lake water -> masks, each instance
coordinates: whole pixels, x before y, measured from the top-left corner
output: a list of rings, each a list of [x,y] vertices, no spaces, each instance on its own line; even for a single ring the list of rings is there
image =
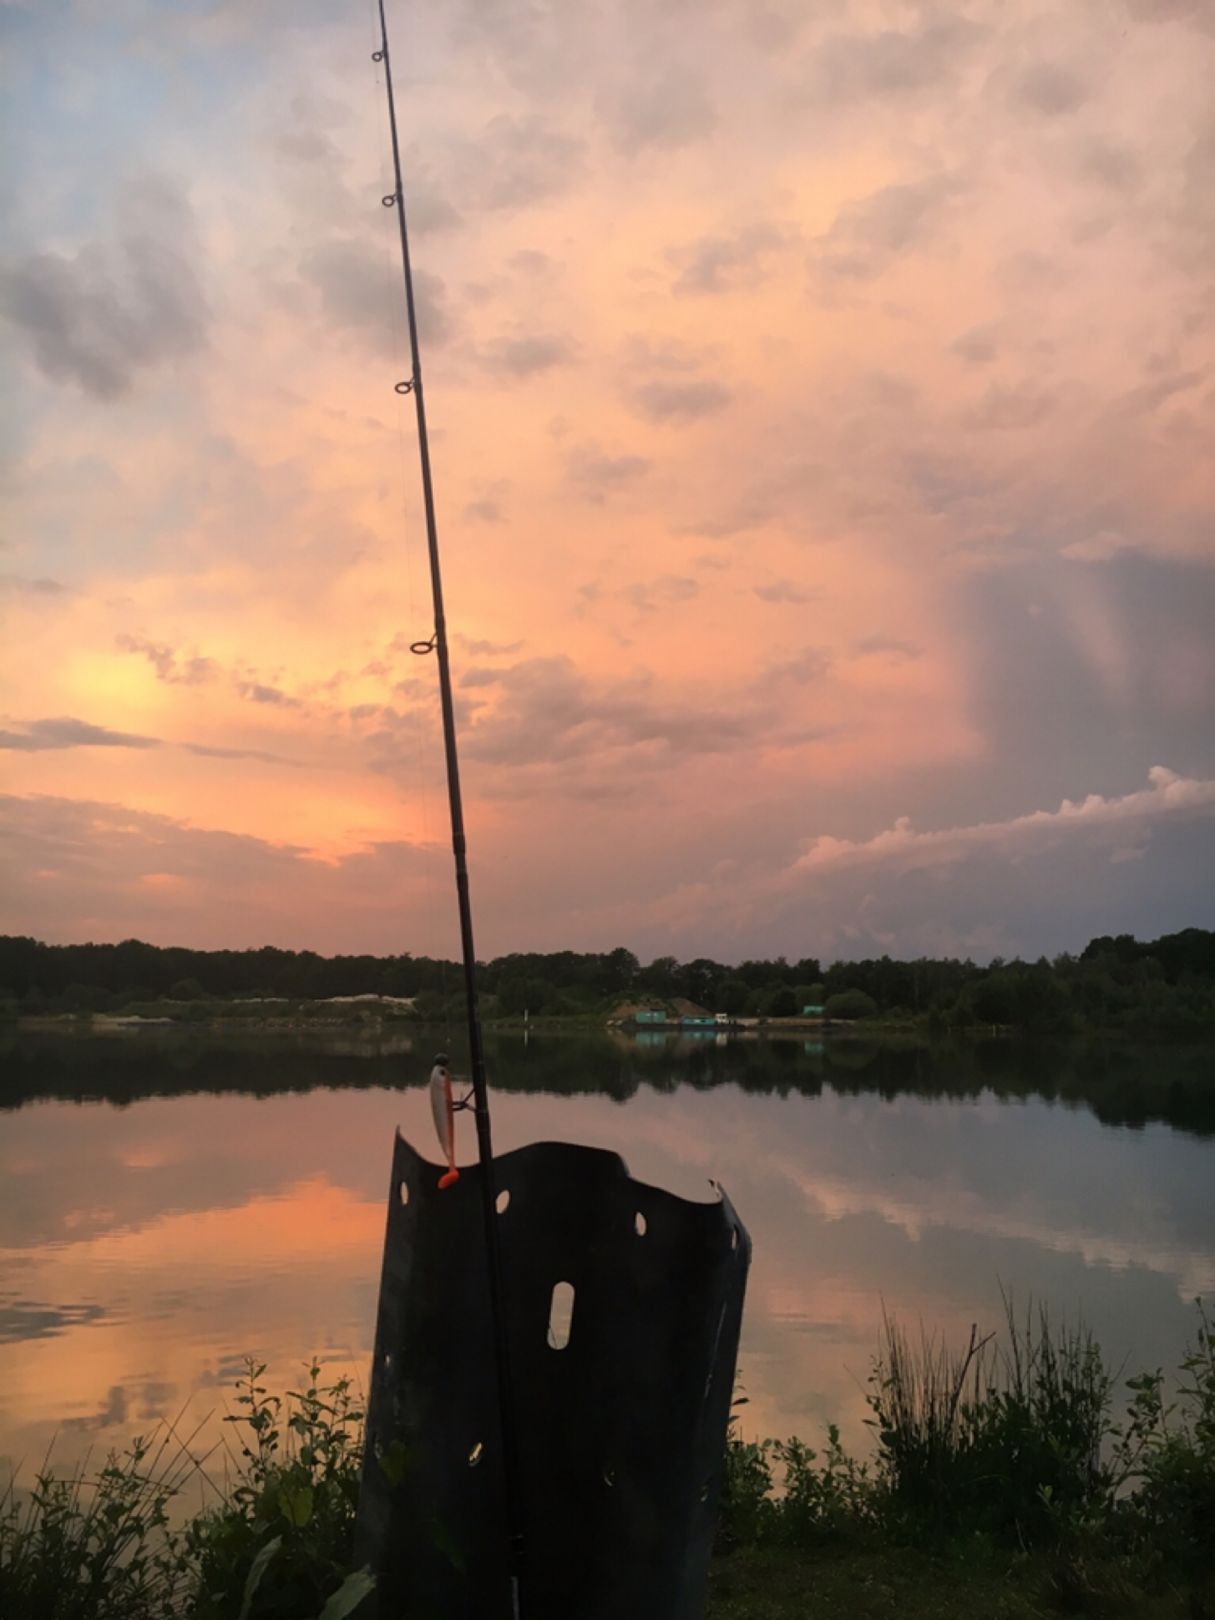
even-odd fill
[[[635,1177],[693,1198],[711,1197],[710,1177],[725,1185],[755,1244],[741,1350],[747,1432],[815,1437],[834,1420],[854,1446],[866,1444],[864,1387],[884,1311],[958,1340],[1001,1319],[1001,1288],[1088,1322],[1115,1363],[1171,1366],[1194,1325],[1193,1297],[1215,1295],[1215,1063],[1210,1049],[1038,1048],[1006,1041],[951,1047],[887,1043],[545,1036],[490,1038],[496,1144],[501,1150],[544,1138],[590,1143],[620,1151]],[[35,1463],[54,1437],[58,1460],[119,1444],[167,1416],[216,1425],[246,1353],[266,1362],[272,1386],[293,1387],[306,1357],[364,1379],[370,1359],[393,1127],[437,1158],[424,1088],[434,1037],[371,1040],[144,1031],[103,1036],[7,1035],[0,1045],[0,1462]],[[472,1124],[464,1124],[461,1157],[472,1157]]]

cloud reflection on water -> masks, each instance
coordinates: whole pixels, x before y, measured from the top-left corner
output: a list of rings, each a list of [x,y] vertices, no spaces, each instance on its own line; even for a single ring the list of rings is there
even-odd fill
[[[1001,1283],[1023,1303],[1031,1293],[1062,1314],[1082,1310],[1115,1364],[1170,1364],[1191,1327],[1187,1300],[1215,1287],[1215,1202],[1212,1142],[1159,1123],[1136,1129],[1103,1125],[1087,1110],[1050,1101],[892,1094],[823,1086],[819,1054],[737,1054],[738,1075],[760,1060],[788,1065],[785,1092],[707,1082],[676,1054],[606,1053],[624,1100],[600,1090],[565,1096],[535,1090],[561,1061],[583,1063],[581,1047],[500,1043],[496,1103],[498,1149],[546,1137],[591,1142],[621,1152],[635,1177],[695,1198],[711,1197],[710,1176],[725,1184],[756,1246],[741,1353],[751,1432],[815,1434],[819,1423],[839,1420],[849,1441],[862,1442],[863,1388],[883,1309],[956,1337],[999,1316]],[[302,1360],[314,1352],[334,1370],[364,1376],[371,1346],[392,1129],[398,1125],[426,1150],[432,1133],[417,1057],[401,1052],[394,1068],[414,1089],[317,1089],[262,1096],[196,1093],[142,1099],[120,1109],[103,1102],[33,1101],[6,1116],[0,1151],[0,1318],[16,1328],[0,1349],[0,1456],[38,1456],[56,1431],[61,1460],[90,1440],[110,1446],[185,1406],[193,1422],[220,1410],[245,1352],[266,1360],[273,1385],[292,1386]],[[302,1062],[296,1051],[265,1049],[266,1083]],[[368,1058],[346,1055],[332,1073],[365,1080]],[[190,1082],[231,1064],[219,1048]]]

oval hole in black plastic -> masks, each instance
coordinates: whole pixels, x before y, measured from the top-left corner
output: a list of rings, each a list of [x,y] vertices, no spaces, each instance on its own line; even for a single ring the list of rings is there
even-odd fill
[[[574,1303],[574,1288],[569,1282],[560,1281],[554,1285],[550,1305],[550,1314],[548,1328],[548,1344],[556,1350],[563,1350],[568,1344],[571,1332]]]
[[[470,1450],[468,1457],[468,1466],[472,1468],[476,1467],[481,1461],[484,1451],[484,1447],[482,1441],[477,1441]]]
[[[645,1237],[647,1230],[647,1223],[645,1215],[640,1211],[635,1212],[634,1224],[635,1232],[640,1237]]]
[[[498,1192],[495,1202],[495,1206],[498,1214],[501,1215],[505,1213],[511,1202],[511,1195],[510,1190],[504,1188]]]
[[[409,1200],[409,1189],[407,1181],[402,1179],[399,1185],[399,1198],[402,1206],[408,1205]]]

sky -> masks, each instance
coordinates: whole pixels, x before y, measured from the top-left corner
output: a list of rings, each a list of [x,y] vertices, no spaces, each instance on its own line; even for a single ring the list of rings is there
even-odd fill
[[[390,8],[481,953],[626,945],[644,956],[1054,954],[1102,933],[1215,926],[1215,9],[1209,0],[957,0],[587,0],[453,0]],[[382,73],[369,0],[2,0],[7,116],[0,310],[6,370],[0,596],[0,930],[45,938],[452,954],[457,943],[434,663],[408,651],[432,631],[411,402],[392,388],[408,372]]]

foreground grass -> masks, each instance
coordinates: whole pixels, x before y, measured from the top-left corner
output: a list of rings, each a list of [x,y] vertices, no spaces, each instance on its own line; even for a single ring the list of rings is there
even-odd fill
[[[820,1453],[800,1441],[728,1442],[708,1620],[1048,1620],[1067,1614],[1097,1620],[1215,1620],[1215,1328],[1199,1306],[1197,1342],[1183,1357],[1172,1398],[1160,1370],[1129,1379],[1126,1414],[1114,1416],[1114,1380],[1091,1336],[1009,1308],[1004,1337],[973,1335],[959,1352],[927,1337],[915,1344],[892,1322],[875,1362],[869,1398],[877,1449],[864,1463],[846,1453],[834,1428]],[[303,1388],[280,1399],[259,1383],[263,1368],[249,1363],[221,1479],[169,1427],[158,1452],[141,1442],[99,1470],[58,1478],[45,1466],[27,1500],[0,1489],[0,1616],[17,1620],[345,1620],[368,1590],[369,1577],[350,1568],[364,1416],[345,1381],[321,1387],[315,1365]],[[176,1529],[172,1501],[196,1476],[211,1489],[211,1505]]]
[[[1215,1615],[1215,1583],[1149,1586],[1132,1576],[1119,1560],[1085,1560],[1062,1554],[1010,1554],[987,1548],[957,1548],[936,1554],[913,1548],[872,1546],[801,1551],[754,1547],[714,1558],[706,1620],[1054,1620],[1063,1616],[1082,1616],[1092,1620],[1204,1620]]]

